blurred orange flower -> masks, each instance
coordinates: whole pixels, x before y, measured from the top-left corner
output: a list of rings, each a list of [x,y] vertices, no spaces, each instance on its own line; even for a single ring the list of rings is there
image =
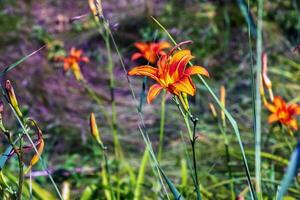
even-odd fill
[[[296,104],[286,104],[282,97],[278,96],[277,95],[274,99],[273,104],[267,103],[265,105],[270,112],[272,112],[273,113],[269,116],[268,121],[270,123],[279,122],[289,128],[291,128],[296,131],[297,129],[298,131],[298,126],[297,121],[295,117],[298,115],[300,115],[300,106]]]
[[[165,89],[169,92],[175,95],[179,96],[181,92],[194,96],[195,92],[195,86],[190,76],[192,75],[199,74],[204,75],[209,77],[208,71],[204,68],[200,66],[196,66],[186,67],[187,63],[194,57],[191,54],[190,50],[181,50],[171,55],[162,55],[157,63],[158,68],[153,67],[149,65],[139,66],[135,67],[128,72],[128,75],[136,75],[147,76],[157,81],[157,84],[154,84],[150,87],[147,98],[148,103],[151,103],[153,99],[157,96],[162,89]]]
[[[83,77],[79,66],[79,62],[85,62],[85,63],[89,62],[89,61],[88,57],[81,55],[83,54],[82,50],[77,50],[73,47],[72,47],[68,56],[61,59],[64,63],[64,70],[67,71],[71,69],[72,70],[74,74],[76,79],[79,80],[83,80]]]
[[[140,50],[140,52],[138,53],[134,53],[131,58],[131,60],[135,60],[143,57],[151,63],[154,64],[159,56],[163,55],[167,55],[166,54],[163,49],[167,49],[171,47],[171,45],[167,42],[160,42],[154,43],[156,42],[149,43],[141,42],[137,42],[133,45]]]

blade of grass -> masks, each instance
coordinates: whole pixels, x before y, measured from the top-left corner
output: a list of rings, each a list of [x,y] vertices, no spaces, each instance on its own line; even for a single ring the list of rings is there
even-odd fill
[[[139,171],[138,176],[134,193],[134,200],[137,200],[141,199],[142,184],[144,183],[144,178],[147,165],[149,156],[149,152],[147,148],[145,148],[145,149],[141,163]]]
[[[165,117],[165,110],[166,96],[166,92],[164,89],[162,93],[161,105],[161,109],[160,124],[159,142],[158,155],[158,161],[162,160],[161,159],[162,154],[163,150],[164,134]]]
[[[258,13],[257,30],[256,51],[256,72],[255,93],[255,121],[254,125],[255,129],[255,179],[256,191],[258,198],[258,199],[262,199],[261,182],[261,97],[260,93],[261,77],[261,66],[262,44],[262,27],[263,19],[262,21],[263,11],[263,0],[259,0],[258,3]]]
[[[8,72],[16,67],[20,64],[25,61],[30,57],[34,55],[47,46],[45,45],[41,47],[35,51],[25,56],[16,62],[7,67],[3,70],[0,73],[0,77],[4,77],[2,76],[4,75]]]
[[[249,5],[248,7],[245,1],[246,0],[237,0],[237,3],[240,9],[242,14],[246,21],[249,26],[251,35],[254,37],[252,38],[256,38],[257,35],[256,26],[254,22],[253,18],[250,12]]]
[[[283,179],[280,184],[280,186],[278,190],[278,194],[276,198],[276,200],[282,200],[286,192],[288,191],[290,183],[297,174],[297,171],[299,167],[300,163],[300,142],[299,142],[291,156],[290,159],[288,167]]]

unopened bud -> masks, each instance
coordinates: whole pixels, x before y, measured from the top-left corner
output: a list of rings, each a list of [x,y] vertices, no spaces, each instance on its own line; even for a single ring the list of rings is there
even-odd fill
[[[183,97],[187,94],[184,93],[182,93],[178,95],[180,101],[183,108],[187,113],[189,109],[189,105],[187,100],[187,96],[185,97]]]
[[[99,131],[97,125],[94,113],[91,113],[90,116],[90,130],[93,137],[100,145],[102,145],[102,141],[101,140]]]
[[[226,105],[226,91],[224,86],[221,86],[220,89],[220,100],[221,104],[225,109]],[[225,114],[222,108],[221,111],[221,117],[223,126],[227,125],[226,124],[226,121]]]
[[[268,68],[267,61],[267,55],[264,51],[264,54],[263,52],[261,57],[262,65],[262,75],[263,83],[268,90],[269,91],[269,95],[272,102],[274,98],[274,96],[272,90],[272,83],[268,76],[268,70],[267,66]]]
[[[211,111],[214,118],[217,118],[217,113],[215,108],[213,104],[211,103],[209,103],[209,106]]]
[[[90,9],[92,12],[95,17],[97,14],[96,6],[95,5],[94,0],[88,0],[88,2]]]
[[[7,79],[5,86],[6,91],[9,99],[9,102],[11,105],[15,110],[18,116],[21,117],[23,116],[19,108],[17,99],[13,88],[10,81],[8,80]]]

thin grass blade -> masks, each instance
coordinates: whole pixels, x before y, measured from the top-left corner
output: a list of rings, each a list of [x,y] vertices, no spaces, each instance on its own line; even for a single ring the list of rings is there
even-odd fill
[[[0,77],[1,77],[8,72],[16,67],[20,64],[25,61],[30,57],[34,55],[47,46],[45,45],[41,47],[35,51],[25,56],[16,62],[11,65],[7,67],[3,70],[0,73]]]
[[[300,141],[297,145],[290,158],[289,164],[287,170],[283,179],[281,182],[276,200],[282,200],[285,194],[288,190],[290,184],[292,180],[293,180],[297,173],[297,171],[300,165]]]

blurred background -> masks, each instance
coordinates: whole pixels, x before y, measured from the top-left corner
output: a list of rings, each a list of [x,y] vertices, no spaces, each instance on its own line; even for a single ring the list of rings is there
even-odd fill
[[[78,82],[71,73],[64,72],[62,63],[54,60],[55,56],[65,55],[73,47],[80,48],[91,61],[80,65],[83,75],[91,87],[101,99],[107,114],[111,116],[109,80],[105,44],[97,29],[97,25],[91,15],[87,1],[30,0],[22,1],[0,0],[0,66],[1,70],[42,46],[46,44],[45,48],[5,75],[4,79],[10,79],[14,86],[22,111],[36,120],[44,132],[45,142],[44,159],[59,187],[63,188],[66,183],[72,192],[71,199],[80,199],[87,186],[98,183],[101,151],[96,147],[90,135],[88,117],[91,112],[95,112],[104,143],[108,146],[109,162],[113,170],[118,160],[113,159],[113,140],[110,127],[99,107],[92,99],[82,83]],[[148,41],[169,40],[165,34],[149,16],[155,16],[166,28],[177,42],[192,40],[192,44],[188,45],[195,57],[193,62],[205,67],[210,72],[211,78],[207,81],[218,95],[221,84],[225,86],[227,93],[226,106],[238,123],[249,160],[250,170],[254,172],[253,147],[251,85],[251,61],[255,64],[257,1],[227,0],[212,1],[190,0],[151,1],[143,0],[103,0],[103,12],[109,24],[124,61],[127,70],[145,63],[141,61],[131,61],[130,56],[137,51],[133,44],[138,41]],[[274,93],[284,97],[287,101],[299,99],[300,85],[300,73],[299,54],[292,49],[300,43],[300,2],[296,0],[265,1],[263,15],[263,50],[268,54],[269,76],[272,80]],[[199,138],[198,152],[200,181],[212,199],[227,199],[229,192],[227,186],[208,188],[226,178],[226,172],[224,148],[224,142],[208,106],[213,100],[201,83],[196,79],[197,95],[191,98],[193,111],[200,119],[197,131]],[[113,56],[115,81],[115,94],[118,134],[126,158],[137,174],[145,146],[137,125],[140,117],[136,113],[136,103],[132,99],[124,71],[121,66],[116,51],[112,48]],[[176,184],[180,184],[181,178],[178,172],[181,168],[181,161],[185,154],[179,130],[185,132],[184,123],[178,123],[181,118],[170,94],[167,98],[166,110],[165,135],[161,165]],[[160,97],[150,105],[146,103],[143,108],[143,113],[153,147],[157,148],[159,137]],[[268,140],[270,127],[267,121],[268,112],[263,107],[262,118],[262,130],[264,146],[262,151],[271,152],[287,160],[291,152],[286,148],[280,148],[275,144],[282,139],[275,136]],[[149,164],[147,169],[145,187],[143,199],[164,199],[155,186],[156,180]],[[232,167],[235,177],[243,176],[242,164],[234,134],[228,127],[228,132],[233,154]],[[132,199],[132,189],[129,184],[129,177],[122,175],[122,199]],[[35,180],[40,186],[55,196],[55,192],[47,176],[36,176]],[[5,106],[4,120],[8,127],[16,127],[16,122],[8,106]],[[139,97],[143,79],[135,77],[131,79],[135,94]],[[272,166],[276,168],[274,176],[279,181],[285,168],[280,162]],[[5,168],[12,173],[17,173],[17,161],[11,158]],[[180,188],[188,199],[193,197],[193,188]],[[98,188],[91,199],[102,199],[102,188]],[[263,165],[264,173],[268,174],[272,163],[267,160]],[[247,186],[246,180],[242,180],[236,187],[242,190]],[[2,136],[1,151],[5,150],[7,143]],[[247,8],[249,2],[251,15],[244,15]],[[33,170],[38,172],[42,169],[39,163]],[[247,20],[249,20],[251,32],[248,32]],[[271,186],[265,185],[268,190],[275,190]]]

